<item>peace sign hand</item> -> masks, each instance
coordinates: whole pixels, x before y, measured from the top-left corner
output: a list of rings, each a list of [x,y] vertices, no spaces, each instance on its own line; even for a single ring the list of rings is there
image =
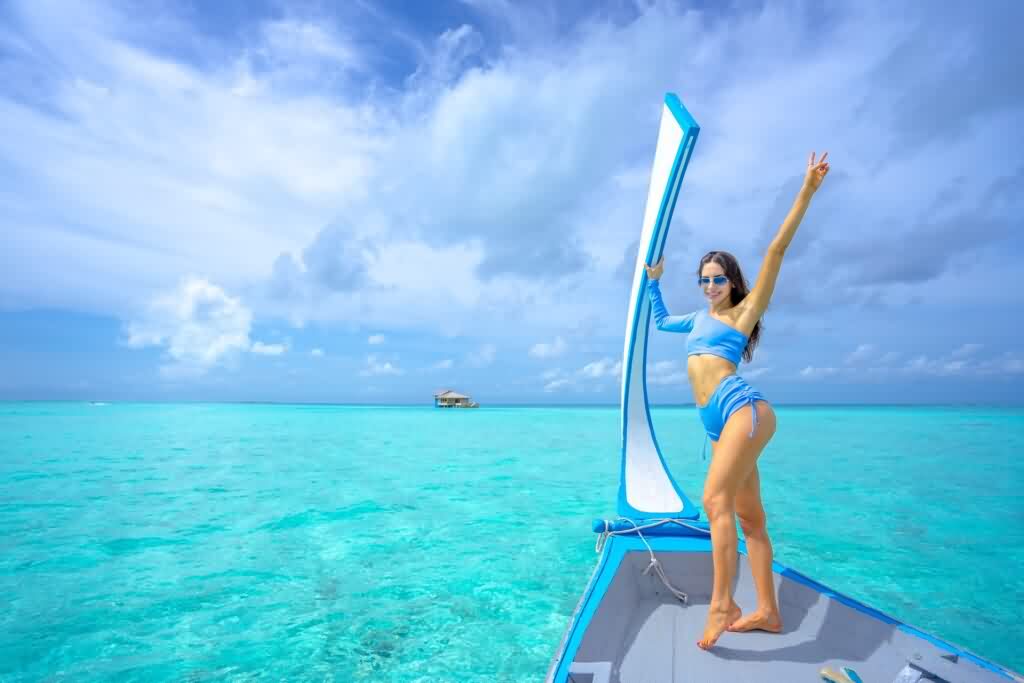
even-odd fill
[[[820,187],[831,166],[826,162],[828,151],[815,163],[815,153],[811,152],[804,181],[804,187],[813,193]]]

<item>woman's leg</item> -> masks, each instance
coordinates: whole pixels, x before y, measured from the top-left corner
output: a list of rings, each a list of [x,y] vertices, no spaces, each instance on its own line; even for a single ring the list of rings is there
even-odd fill
[[[749,404],[735,411],[728,419],[713,452],[713,457],[704,486],[703,507],[709,521],[713,552],[714,582],[708,616],[703,637],[697,644],[704,649],[710,649],[724,630],[741,615],[732,599],[731,590],[737,564],[736,498],[742,484],[751,473],[761,452],[775,431],[775,414],[767,402],[757,401],[752,408]],[[750,438],[753,425],[753,410],[757,410],[757,428]]]
[[[761,498],[759,473],[756,465],[740,488],[736,497],[735,508],[746,542],[747,551],[757,595],[757,607],[755,611],[734,622],[727,630],[739,632],[757,630],[779,632],[782,626],[776,594],[772,569],[773,551],[766,529],[766,517]]]

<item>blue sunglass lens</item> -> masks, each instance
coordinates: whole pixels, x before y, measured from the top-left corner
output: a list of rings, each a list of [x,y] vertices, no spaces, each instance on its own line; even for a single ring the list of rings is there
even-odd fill
[[[728,278],[725,276],[715,276],[714,278],[702,277],[699,278],[699,284],[703,286],[710,284],[713,281],[715,285],[719,286],[723,286],[728,282]]]

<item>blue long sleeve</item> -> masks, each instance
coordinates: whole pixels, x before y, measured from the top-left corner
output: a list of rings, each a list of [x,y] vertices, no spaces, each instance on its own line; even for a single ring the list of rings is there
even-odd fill
[[[691,331],[696,313],[692,313],[682,316],[670,316],[663,301],[658,280],[649,279],[647,288],[652,305],[652,310],[657,329],[664,331],[687,333]]]

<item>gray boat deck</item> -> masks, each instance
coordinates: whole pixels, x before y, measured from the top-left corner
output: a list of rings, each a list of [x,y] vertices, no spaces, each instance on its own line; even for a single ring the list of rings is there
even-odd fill
[[[642,575],[650,560],[646,552],[628,552],[588,628],[574,660],[569,680],[575,683],[723,683],[820,681],[820,668],[848,666],[856,670],[865,683],[889,683],[908,679],[907,672],[917,673],[921,680],[938,680],[953,683],[1004,683],[1010,679],[952,654],[873,615],[847,605],[793,579],[775,574],[784,627],[781,634],[724,632],[713,651],[703,651],[695,644],[701,637],[710,596],[712,566],[710,553],[657,552],[673,586],[689,594],[689,605],[682,605],[653,574]],[[746,612],[757,604],[746,556],[740,555],[734,596]]]

